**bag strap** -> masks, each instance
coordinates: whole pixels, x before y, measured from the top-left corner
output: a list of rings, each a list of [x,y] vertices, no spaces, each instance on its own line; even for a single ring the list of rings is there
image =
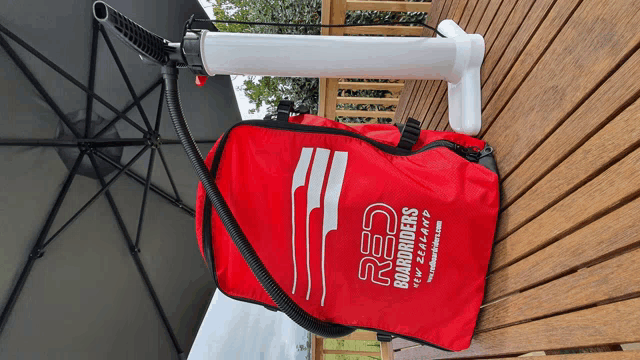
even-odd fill
[[[400,139],[397,147],[405,150],[410,151],[417,142],[419,138],[421,130],[420,125],[422,124],[414,118],[409,117],[402,130]]]
[[[278,105],[277,110],[276,117],[276,121],[288,121],[289,119],[290,114],[294,111],[294,105],[293,101],[287,100],[281,100]]]

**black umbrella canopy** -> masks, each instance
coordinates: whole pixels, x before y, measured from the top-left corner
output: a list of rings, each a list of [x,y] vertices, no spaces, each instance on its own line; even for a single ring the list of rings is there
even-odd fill
[[[32,359],[53,358],[76,359],[175,359],[189,350],[214,288],[196,245],[193,220],[197,179],[177,140],[162,98],[159,69],[142,63],[136,54],[93,23],[91,1],[0,0],[0,164],[2,173],[0,183],[0,359]],[[230,78],[226,76],[212,77],[203,88],[195,87],[191,73],[181,72],[180,88],[186,116],[204,154],[215,139],[240,117]],[[113,0],[108,3],[138,23],[166,39],[179,40],[185,20],[194,13],[199,17],[207,16],[196,0]]]

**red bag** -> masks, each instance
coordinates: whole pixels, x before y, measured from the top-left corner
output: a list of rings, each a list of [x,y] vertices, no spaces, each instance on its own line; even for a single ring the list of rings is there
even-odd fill
[[[499,206],[498,176],[491,149],[481,140],[454,133],[420,130],[412,120],[406,126],[382,125],[349,126],[312,115],[300,115],[285,121],[245,121],[234,126],[215,144],[206,161],[219,188],[241,228],[275,281],[307,313],[320,320],[392,335],[454,351],[466,349],[470,343],[482,299]],[[275,305],[250,270],[218,218],[200,185],[198,190],[196,224],[200,249],[204,257],[203,240],[213,253],[213,272],[219,289],[227,296],[275,309]]]

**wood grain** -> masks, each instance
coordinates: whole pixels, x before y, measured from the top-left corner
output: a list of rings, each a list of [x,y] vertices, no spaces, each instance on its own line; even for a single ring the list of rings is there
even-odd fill
[[[338,89],[363,90],[378,90],[399,91],[403,89],[405,83],[389,83],[367,82],[338,82]]]
[[[474,34],[476,30],[490,2],[490,0],[479,0],[471,17],[466,27],[471,33],[471,30]]]
[[[521,197],[505,210],[501,215],[497,233],[497,239],[501,240],[542,212],[546,208],[556,203],[596,176],[618,159],[640,146],[640,100],[633,104],[603,128],[543,178]]]
[[[640,149],[633,152],[588,183],[528,223],[508,237],[495,245],[490,266],[491,271],[507,266],[539,250],[572,232],[582,227],[615,206],[630,200],[640,194]]]
[[[504,24],[499,34],[499,35],[493,43],[484,60],[483,66],[483,70],[481,73],[481,83],[484,84],[493,71],[494,68],[497,63],[502,57],[506,49],[511,43],[516,33],[521,27],[524,20],[528,15],[535,1],[538,3],[550,2],[550,0],[519,0],[514,7],[511,13]]]
[[[640,294],[640,249],[633,251],[535,288],[509,297],[501,301],[485,306],[481,311],[475,332],[483,332],[494,328],[565,312],[632,295],[636,293]]]
[[[348,0],[346,9],[349,11],[356,11],[360,10],[369,11],[412,12],[429,12],[431,8],[431,2],[417,2],[395,1],[372,1],[352,0]]]
[[[598,345],[615,344],[640,341],[640,297],[610,304],[508,327],[479,334],[475,336],[469,349],[458,353],[448,352],[426,347],[413,348],[400,351],[395,353],[395,360],[410,360],[462,358],[518,354],[535,351],[585,347]]]
[[[430,84],[432,82],[431,81],[425,80],[413,81],[413,85],[405,94],[397,109],[403,113],[399,116],[404,122],[408,117],[412,117],[416,118],[416,113],[413,109],[422,104],[422,95],[426,84]],[[454,0],[452,1],[437,1],[434,5],[433,10],[427,20],[426,24],[436,28],[440,21],[445,18],[452,4],[458,0]],[[427,29],[424,29],[423,36],[434,36],[433,32]]]
[[[640,51],[638,51],[613,75],[566,121],[518,167],[503,181],[503,207],[508,206],[525,191],[558,164],[568,154],[572,152],[592,135],[594,131],[600,128],[640,96],[640,84],[637,80],[640,76]]]
[[[380,350],[381,360],[394,360],[394,352],[392,344],[389,342],[381,342]]]
[[[488,5],[479,23],[476,28],[476,33],[480,34],[484,36],[488,30],[494,19],[501,5],[503,0],[491,0]],[[471,25],[474,22],[470,22]]]
[[[640,40],[640,34],[637,30],[636,14],[640,11],[640,2],[632,0],[621,0],[613,2],[603,2],[595,0],[585,0],[568,22],[552,45],[539,62],[484,137],[496,150],[496,159],[501,171],[507,171],[523,160],[527,153],[554,130],[591,92],[596,90],[600,83],[608,78],[612,70],[629,56]]]
[[[465,8],[468,0],[454,0],[451,5],[447,14],[443,19],[452,19],[458,23],[463,13]],[[431,90],[426,97],[419,99],[423,107],[428,107],[430,108],[434,106],[433,104],[435,97],[431,96]],[[433,83],[432,87],[438,85],[436,89],[440,89],[439,85],[444,81],[436,80],[431,82]],[[425,119],[429,122],[431,118],[427,115],[424,117],[416,118],[419,120]],[[423,113],[420,110],[419,113]]]
[[[511,68],[522,53],[536,31],[543,21],[548,12],[556,1],[554,0],[540,0],[534,2],[515,34],[505,46],[505,49],[499,57],[495,50],[485,58],[485,70],[481,75],[483,87],[482,90],[482,106],[484,107],[495,92],[496,88],[501,84]],[[503,44],[493,46],[503,47]],[[489,82],[490,78],[495,80]],[[502,41],[499,38],[497,42]]]
[[[483,97],[484,101],[490,101],[487,103],[483,103],[483,124],[481,134],[485,133],[487,129],[493,122],[497,116],[519,88],[537,62],[547,50],[582,0],[565,0],[561,1],[557,1],[523,52],[509,72],[505,79],[501,81],[496,77],[490,77],[483,87],[483,92],[485,87],[490,93],[492,88],[496,88],[490,99]]]
[[[357,110],[335,110],[336,116],[353,117],[377,118],[393,118],[395,113],[394,111],[389,111]]]
[[[416,26],[394,26],[364,26],[352,27],[344,28],[344,34],[349,35],[374,35],[397,36],[410,36],[417,37],[421,35],[422,31],[422,27]]]
[[[396,98],[380,98],[358,97],[337,97],[337,104],[378,104],[388,106],[397,105],[400,99]]]
[[[487,57],[496,39],[499,35],[502,30],[518,0],[503,0],[496,13],[496,14],[485,33],[481,33],[484,37],[485,43],[485,53]]]
[[[487,278],[485,297],[485,302],[490,302],[501,297],[547,282],[553,279],[580,269],[640,244],[640,199],[637,199],[604,216],[573,233],[530,256],[512,265],[495,272]]]
[[[330,350],[326,349],[322,352],[327,355],[339,354],[346,355],[351,355],[370,356],[374,356],[376,357],[380,355],[380,353],[376,351],[377,352],[367,351],[363,351],[341,350]]]
[[[468,25],[472,15],[475,10],[475,9],[478,4],[478,0],[468,0],[467,4],[462,16],[461,15],[460,21],[458,24],[461,28],[466,29]]]
[[[356,331],[345,337],[338,338],[341,340],[349,340],[368,341],[377,341],[377,335],[375,332],[369,331]]]
[[[640,351],[633,351],[623,352],[617,351],[619,352],[595,353],[572,354],[564,355],[548,355],[543,358],[533,357],[525,357],[524,359],[521,357],[501,357],[500,360],[524,360],[528,359],[533,360],[636,360],[640,359]],[[422,359],[419,356],[416,360]],[[484,360],[479,358],[478,358],[475,360]],[[485,359],[488,360],[494,360],[492,359]],[[396,359],[400,359],[398,356]]]
[[[324,358],[323,350],[324,348],[324,339],[315,335],[312,335],[312,347],[311,352],[314,360],[323,360]]]

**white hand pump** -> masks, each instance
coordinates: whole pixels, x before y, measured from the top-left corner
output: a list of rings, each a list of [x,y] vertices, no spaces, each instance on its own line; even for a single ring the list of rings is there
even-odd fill
[[[454,131],[476,136],[481,128],[481,103],[480,70],[484,55],[484,41],[481,35],[467,34],[452,20],[445,20],[438,25],[438,30],[447,38],[416,38],[384,37],[279,35],[213,32],[206,31],[201,35],[200,48],[204,70],[211,76],[218,74],[235,75],[260,75],[296,77],[375,78],[444,80],[448,81],[449,123]]]

